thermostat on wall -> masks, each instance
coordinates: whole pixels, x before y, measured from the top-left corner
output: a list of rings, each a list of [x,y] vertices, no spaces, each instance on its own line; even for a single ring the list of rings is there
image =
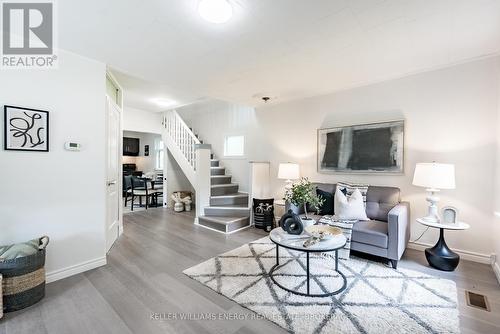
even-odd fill
[[[65,145],[65,149],[71,151],[80,151],[81,149],[81,144],[73,142],[66,142]]]

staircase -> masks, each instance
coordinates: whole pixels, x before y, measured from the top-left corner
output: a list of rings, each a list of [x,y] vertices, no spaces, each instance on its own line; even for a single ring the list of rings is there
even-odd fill
[[[231,233],[250,226],[250,220],[249,197],[247,193],[239,192],[239,185],[232,182],[232,176],[226,173],[226,168],[222,166],[211,151],[211,146],[204,143],[198,137],[184,122],[180,116],[174,111],[167,111],[164,116],[164,142],[171,153],[195,189],[196,193],[196,214],[195,224],[223,233]],[[209,150],[209,155],[203,155],[203,150]]]

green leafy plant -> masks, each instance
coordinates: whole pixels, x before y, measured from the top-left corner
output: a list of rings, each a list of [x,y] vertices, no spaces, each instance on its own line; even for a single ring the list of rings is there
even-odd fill
[[[303,206],[306,219],[309,219],[307,211],[307,204],[318,209],[323,205],[324,199],[320,196],[316,195],[315,187],[305,176],[298,181],[292,185],[292,187],[286,190],[284,198],[285,200],[290,202],[298,207]]]

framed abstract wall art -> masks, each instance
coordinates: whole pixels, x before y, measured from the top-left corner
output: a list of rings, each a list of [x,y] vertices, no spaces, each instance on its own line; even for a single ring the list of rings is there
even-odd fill
[[[318,129],[318,153],[317,160],[318,172],[323,173],[385,173],[402,174],[404,171],[404,120],[379,123],[355,125],[323,129]]]
[[[4,150],[31,151],[36,151],[49,152],[49,112],[47,111],[4,105]]]

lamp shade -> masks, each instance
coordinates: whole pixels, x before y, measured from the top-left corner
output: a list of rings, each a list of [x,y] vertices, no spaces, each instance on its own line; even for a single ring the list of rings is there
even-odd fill
[[[413,185],[419,186],[432,189],[455,189],[455,166],[451,164],[433,163],[417,163],[416,166],[413,181]]]
[[[290,180],[299,179],[300,177],[299,168],[299,164],[289,163],[281,163],[279,164],[278,177],[280,179]]]

